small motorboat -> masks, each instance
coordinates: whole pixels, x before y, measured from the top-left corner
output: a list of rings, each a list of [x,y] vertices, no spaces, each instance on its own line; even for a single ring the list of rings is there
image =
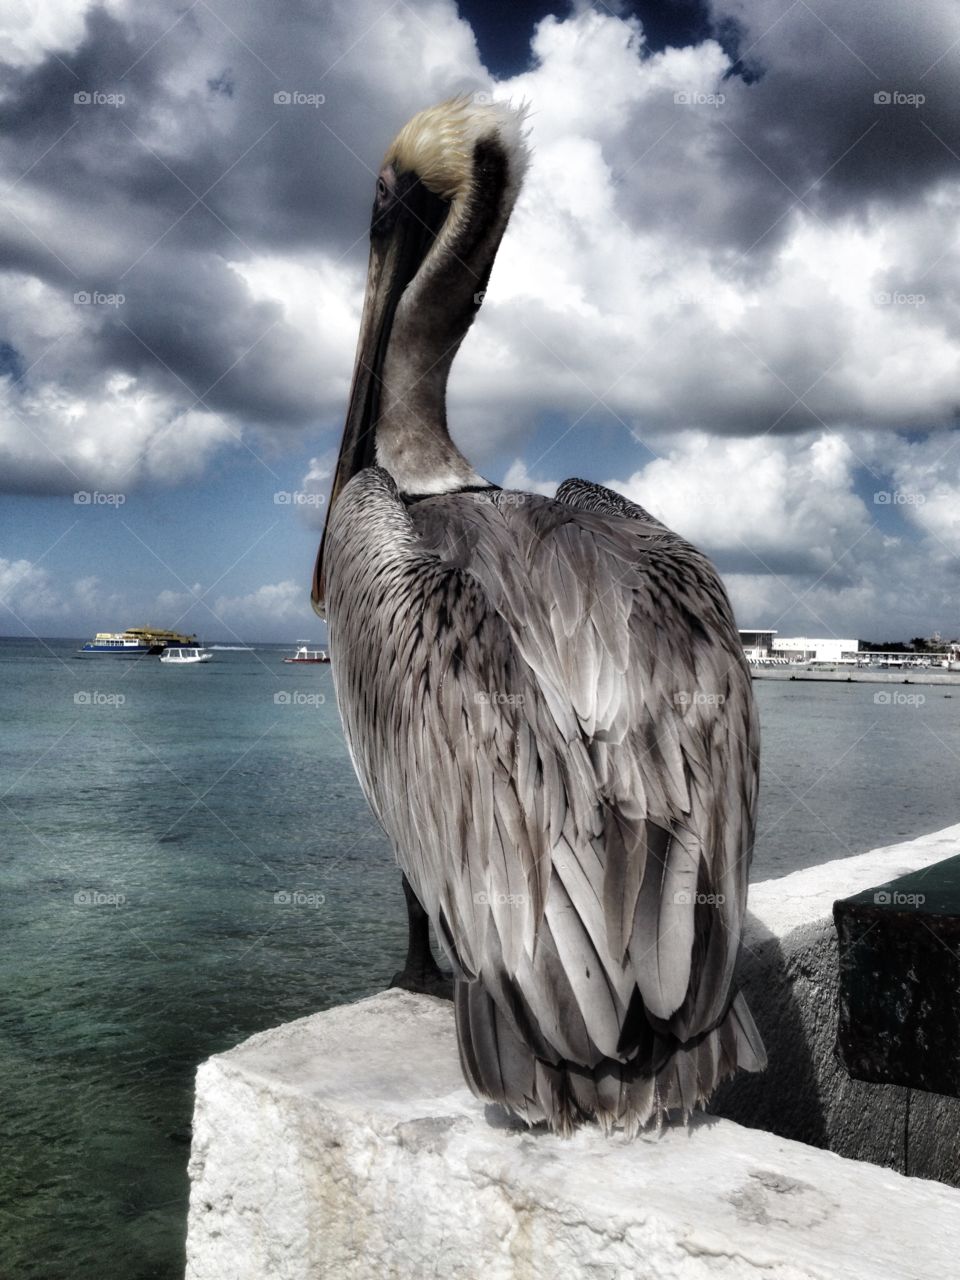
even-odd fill
[[[190,665],[209,661],[213,655],[210,651],[197,647],[167,647],[160,653],[160,662],[169,665]]]
[[[322,649],[310,649],[306,644],[299,644],[293,657],[284,657],[283,662],[288,664],[297,663],[329,663],[330,659],[326,651]]]

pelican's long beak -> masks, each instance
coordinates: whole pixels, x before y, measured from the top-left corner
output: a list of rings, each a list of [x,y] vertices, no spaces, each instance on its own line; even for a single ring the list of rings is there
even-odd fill
[[[383,367],[395,313],[403,292],[418,271],[445,216],[449,205],[427,190],[413,174],[400,179],[388,209],[375,208],[371,234],[371,248],[363,311],[347,414],[327,512],[327,518],[315,566],[311,598],[314,610],[323,618],[325,609],[323,558],[330,515],[340,493],[354,475],[376,462],[376,429],[380,411]]]

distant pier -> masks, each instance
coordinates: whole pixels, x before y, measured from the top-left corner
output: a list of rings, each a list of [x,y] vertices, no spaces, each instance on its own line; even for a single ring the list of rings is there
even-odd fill
[[[943,643],[938,632],[931,639],[932,649],[905,651],[902,646],[895,650],[883,651],[869,647],[861,648],[860,640],[831,637],[780,637],[776,630],[767,628],[739,628],[739,635],[752,676],[757,679],[802,680],[825,682],[937,685],[960,685],[960,642]]]
[[[835,669],[813,667],[781,666],[750,664],[751,677],[760,680],[891,684],[960,686],[960,671],[948,671],[941,668],[909,667],[888,669],[862,667],[839,667]]]

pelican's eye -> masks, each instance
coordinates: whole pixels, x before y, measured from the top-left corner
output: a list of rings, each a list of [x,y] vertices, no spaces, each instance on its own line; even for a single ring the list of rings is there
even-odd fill
[[[390,232],[395,225],[398,214],[396,198],[396,177],[391,166],[387,166],[377,178],[371,228],[374,237],[382,236]]]

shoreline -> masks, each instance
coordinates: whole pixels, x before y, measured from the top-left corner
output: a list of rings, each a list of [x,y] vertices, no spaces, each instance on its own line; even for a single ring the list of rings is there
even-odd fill
[[[794,669],[779,667],[764,668],[750,665],[751,678],[755,680],[766,680],[919,685],[960,686],[960,671],[929,670],[921,668],[910,669],[909,674],[902,669],[886,671],[863,669],[852,671],[840,670],[830,671],[826,670]]]

